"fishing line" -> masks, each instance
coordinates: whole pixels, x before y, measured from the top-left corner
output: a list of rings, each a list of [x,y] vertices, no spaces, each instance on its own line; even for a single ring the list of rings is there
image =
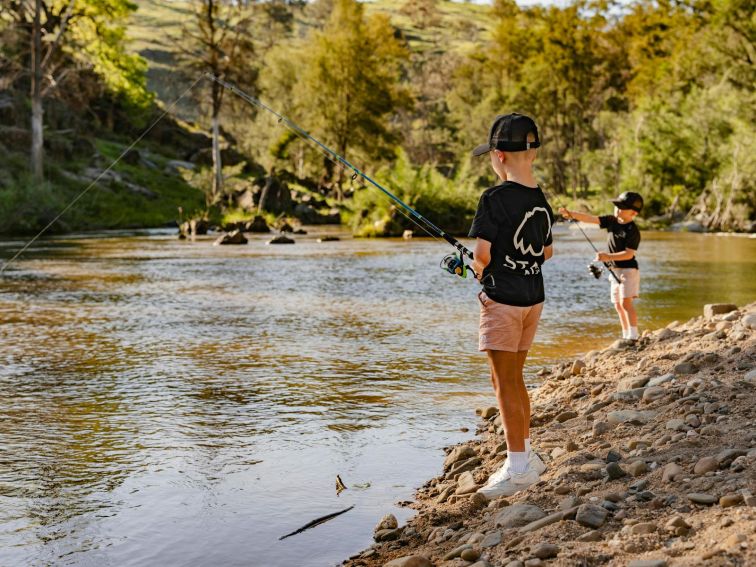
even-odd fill
[[[173,108],[205,77],[201,75],[176,99],[161,113],[159,117],[155,120],[104,170],[82,191],[71,201],[43,228],[10,259],[0,268],[0,275],[4,273],[7,268],[41,236],[51,227],[114,167],[164,118],[168,115]]]
[[[596,253],[596,255],[600,253],[592,241],[585,232],[581,226],[579,221],[573,217],[569,210],[565,207],[561,207],[564,208],[570,218],[576,225],[586,240]],[[602,262],[616,281],[617,283],[621,285],[621,281],[612,269],[608,262]],[[596,279],[600,278],[600,268],[595,267],[593,264],[589,264],[589,269]]]
[[[466,267],[461,259],[463,255],[473,260],[473,253],[456,239],[444,231],[359,169],[348,161],[342,156],[331,149],[288,118],[256,98],[243,91],[233,84],[223,80],[207,72],[205,76],[211,80],[216,82],[249,103],[277,117],[278,121],[304,139],[312,142],[342,166],[349,169],[366,182],[372,185],[402,207],[410,216],[404,215],[415,224],[427,232],[432,232],[456,248],[460,255],[458,265],[448,264],[456,270],[451,273],[456,273],[457,268],[463,272]]]
[[[309,146],[343,172],[347,173],[349,169],[341,162],[336,160],[329,152],[325,151],[322,147],[309,145]],[[406,213],[402,208],[395,208],[400,214],[435,240],[439,242],[443,241],[431,232],[424,226],[420,224]],[[283,124],[301,140],[306,143],[309,139],[300,131],[291,127],[287,124]],[[350,175],[353,182],[359,177],[360,188],[368,188],[364,179],[355,174]],[[393,202],[393,200],[384,195],[382,196],[390,202]],[[276,123],[283,123],[283,121],[279,118]]]

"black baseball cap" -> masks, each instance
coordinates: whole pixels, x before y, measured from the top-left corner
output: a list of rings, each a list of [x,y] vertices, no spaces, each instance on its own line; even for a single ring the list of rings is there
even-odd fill
[[[500,151],[517,152],[540,147],[540,143],[537,126],[531,117],[517,113],[497,116],[490,129],[488,142],[478,146],[472,151],[473,156],[480,156],[495,149]],[[534,136],[534,141],[528,143],[528,136],[531,132]]]
[[[629,209],[640,213],[643,207],[644,203],[642,196],[640,194],[633,192],[624,192],[615,199],[612,199],[611,202],[620,209]]]

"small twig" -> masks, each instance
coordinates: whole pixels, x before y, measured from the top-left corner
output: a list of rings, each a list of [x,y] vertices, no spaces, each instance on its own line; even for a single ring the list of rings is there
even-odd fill
[[[279,538],[280,541],[284,539],[300,533],[306,530],[326,522],[340,515],[345,513],[354,508],[354,505],[340,511],[326,515],[316,519],[296,530]]]

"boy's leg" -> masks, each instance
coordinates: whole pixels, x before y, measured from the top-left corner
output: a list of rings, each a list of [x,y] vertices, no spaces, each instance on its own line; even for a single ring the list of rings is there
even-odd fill
[[[519,353],[493,350],[487,351],[492,372],[494,388],[502,418],[508,450],[514,452],[525,452],[525,409],[522,402],[520,382],[524,388],[519,372],[519,364],[518,357]]]
[[[531,408],[528,391],[524,383],[524,379],[523,370],[528,351],[526,350],[517,352],[518,374],[519,379],[518,384],[520,392],[520,398],[524,416],[523,427],[524,435],[526,439],[530,437],[529,427],[531,415]]]
[[[624,312],[630,327],[637,327],[637,313],[635,309],[633,304],[634,298],[623,298],[621,306]]]
[[[624,300],[621,304],[619,301],[615,301],[614,306],[619,316],[619,317],[623,332],[623,336],[625,336],[629,330],[630,325],[628,319],[628,315],[624,307]]]

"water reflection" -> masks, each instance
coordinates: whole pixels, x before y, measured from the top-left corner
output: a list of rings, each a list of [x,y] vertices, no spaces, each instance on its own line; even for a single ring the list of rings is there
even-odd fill
[[[210,238],[193,243],[177,242],[171,234],[54,239],[40,244],[0,282],[0,564],[80,565],[207,564],[332,565],[369,543],[374,520],[439,469],[441,446],[466,437],[458,428],[473,425],[472,407],[492,402],[485,359],[476,352],[477,309],[474,285],[443,273],[436,267],[447,247],[432,241],[343,241],[318,245],[316,232],[291,247],[267,248],[260,237],[244,247],[212,247]],[[756,297],[756,240],[695,235],[645,234],[642,248],[643,298],[639,306],[642,328],[699,314],[701,303],[719,301],[744,303]],[[617,328],[608,300],[608,285],[592,279],[584,269],[592,254],[580,235],[559,227],[556,258],[545,267],[549,301],[528,370],[613,339]],[[358,506],[342,518],[280,545],[276,538],[313,518],[353,504]],[[333,480],[338,473],[350,484],[370,483],[370,488],[334,495]],[[19,243],[1,243],[0,254],[8,258]]]

